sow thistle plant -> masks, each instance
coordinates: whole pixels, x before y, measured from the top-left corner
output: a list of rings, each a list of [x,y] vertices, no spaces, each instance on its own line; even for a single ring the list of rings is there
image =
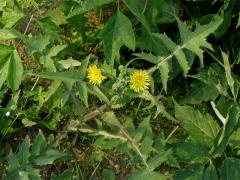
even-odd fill
[[[163,0],[159,1],[135,0],[58,0],[0,0],[0,127],[0,179],[110,179],[115,179],[114,165],[120,165],[122,169],[121,157],[127,155],[126,165],[130,167],[126,174],[119,173],[119,178],[132,180],[143,179],[161,180],[170,179],[193,179],[210,180],[225,179],[238,180],[240,176],[240,162],[239,158],[240,142],[240,130],[239,126],[240,112],[239,94],[240,88],[240,74],[237,70],[239,64],[239,45],[233,40],[239,38],[240,9],[238,0],[220,0],[210,3],[206,0]],[[94,14],[97,18],[101,18],[101,28],[89,27],[90,14]],[[35,129],[28,129],[33,123],[36,128],[44,128],[45,136],[41,131],[31,142],[28,137],[34,137]],[[28,66],[28,60],[32,60],[40,66],[36,70]],[[27,138],[17,147],[20,139],[26,132]],[[57,136],[48,135],[47,127]],[[216,54],[223,50],[222,59]],[[28,76],[37,76],[36,81]],[[73,140],[71,133],[76,133]],[[102,16],[96,16],[99,11]]]

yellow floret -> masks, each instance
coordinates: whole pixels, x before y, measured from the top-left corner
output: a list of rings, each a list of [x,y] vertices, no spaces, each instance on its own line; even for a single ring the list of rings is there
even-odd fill
[[[149,80],[149,76],[147,72],[142,70],[135,70],[133,74],[131,75],[130,80],[130,88],[134,90],[136,92],[138,92],[143,91],[148,89],[150,78]]]
[[[101,69],[100,69],[95,65],[90,66],[87,70],[87,78],[88,78],[90,83],[94,85],[100,85],[105,78],[106,80],[106,77],[102,75]]]

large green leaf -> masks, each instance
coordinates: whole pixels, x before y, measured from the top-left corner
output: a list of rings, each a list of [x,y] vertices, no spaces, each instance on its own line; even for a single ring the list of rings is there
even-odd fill
[[[19,56],[17,51],[15,50],[14,50],[9,59],[9,69],[7,81],[11,89],[14,91],[18,90],[19,87],[21,83],[23,72],[23,65],[21,60]]]
[[[5,28],[12,28],[18,21],[24,17],[24,13],[23,12],[19,7],[20,6],[14,5],[9,4],[3,8],[3,13],[1,17],[0,18],[0,22],[3,23]]]
[[[182,142],[174,144],[173,148],[173,152],[176,157],[177,158],[179,162],[187,162],[188,164],[192,164],[197,162],[199,163],[203,163],[207,161],[208,159],[208,149],[205,147],[195,143],[189,142]]]
[[[19,157],[19,163],[22,165],[27,165],[29,161],[29,157],[31,156],[30,151],[29,153],[30,142],[29,138],[25,138],[25,140],[20,144],[19,149],[18,155]]]
[[[204,114],[198,110],[195,109],[189,106],[181,106],[176,103],[175,104],[175,114],[176,118],[180,120],[183,127],[189,134],[192,138],[200,144],[211,146],[214,140],[218,133],[219,129],[220,129],[218,124],[213,118],[211,115],[206,113]]]
[[[101,31],[100,36],[103,40],[104,44],[104,52],[108,62],[112,65],[114,64],[114,59],[119,60],[120,56],[119,51],[121,47],[121,46],[125,45],[129,48],[133,50],[135,49],[135,37],[132,26],[131,22],[128,18],[128,17],[123,14],[119,11],[118,10],[117,15],[116,15],[110,18],[107,22],[103,30]]]
[[[218,180],[217,172],[215,167],[213,163],[211,161],[209,166],[205,171],[203,175],[203,180]]]
[[[42,156],[37,157],[34,159],[34,163],[37,165],[46,165],[51,164],[56,160],[65,156],[67,155],[63,153],[62,153],[57,150],[52,149],[48,149]]]
[[[207,84],[203,82],[199,81],[196,81],[191,84],[191,88],[187,95],[184,99],[183,102],[186,103],[195,104],[199,104],[203,102],[208,102],[206,101],[214,100],[218,97],[219,93],[217,89],[214,85],[215,84]]]
[[[221,172],[220,170],[221,178],[223,180],[239,180],[240,174],[240,170],[239,172],[240,166],[240,160],[235,158],[226,158],[224,161],[222,166],[221,167]]]
[[[7,82],[9,86],[13,91],[17,91],[21,83],[23,72],[23,67],[22,62],[19,56],[17,51],[12,49],[11,47],[5,46],[0,46],[0,56],[2,56],[2,58],[0,60],[0,89],[2,85],[7,79]],[[7,54],[4,53],[9,53]],[[3,52],[4,51],[6,52]]]
[[[34,159],[35,157],[36,156],[40,155],[40,153],[47,147],[47,143],[45,138],[42,132],[43,131],[39,131],[38,135],[37,136],[33,142],[31,150],[31,154]]]
[[[203,169],[204,167],[200,164],[195,164],[188,166],[184,169],[176,171],[174,174],[174,179],[177,180],[202,180],[203,173]]]
[[[194,32],[190,32],[186,26],[185,24],[184,24],[177,18],[178,25],[181,37],[182,45],[182,47],[187,48],[198,56],[202,65],[203,65],[203,50],[200,48],[206,47],[204,48],[212,49],[211,45],[207,42],[206,38],[218,28],[222,21],[223,20],[219,17],[216,17],[213,21],[208,24],[200,26],[198,23],[197,26]]]

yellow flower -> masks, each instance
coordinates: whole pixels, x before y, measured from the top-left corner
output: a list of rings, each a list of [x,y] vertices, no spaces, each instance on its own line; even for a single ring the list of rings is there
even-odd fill
[[[149,80],[149,76],[147,72],[142,70],[135,70],[135,71],[130,78],[130,85],[131,89],[132,89],[136,92],[138,92],[143,91],[148,89],[150,78]]]
[[[88,78],[90,83],[94,85],[100,85],[105,78],[106,80],[106,77],[102,75],[101,69],[100,69],[95,65],[90,66],[87,70],[87,74],[88,72],[87,78]]]

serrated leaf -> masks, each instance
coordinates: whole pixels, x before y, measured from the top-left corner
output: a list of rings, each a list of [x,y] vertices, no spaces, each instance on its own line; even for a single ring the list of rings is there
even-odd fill
[[[56,160],[65,156],[67,155],[65,154],[53,149],[48,149],[50,150],[46,150],[45,154],[39,157],[37,157],[34,159],[34,163],[37,165],[46,165],[51,164]]]
[[[175,104],[175,116],[180,120],[183,127],[189,134],[192,138],[200,144],[211,146],[220,129],[218,124],[213,118],[210,114],[204,114],[197,110],[189,106],[181,106],[176,103]]]
[[[212,100],[213,102],[219,95],[219,93],[216,87],[211,83],[207,84],[203,82],[199,81],[196,81],[191,84],[191,88],[187,95],[183,100],[184,103],[197,104],[198,104]]]
[[[167,84],[169,77],[169,66],[167,61],[163,63],[162,64],[159,68],[160,73],[161,77],[161,82],[162,80],[163,87],[166,93],[167,91]]]
[[[9,86],[13,91],[17,91],[21,83],[22,79],[23,71],[23,67],[22,62],[19,56],[17,51],[12,49],[11,47],[3,46],[0,47],[4,49],[0,49],[0,58],[1,56],[0,63],[0,89],[2,85],[7,79],[7,82]],[[6,49],[6,52],[1,52],[2,50],[5,51]],[[10,54],[5,54],[5,53],[9,53]]]
[[[31,150],[32,157],[34,157],[38,155],[40,155],[41,152],[47,147],[47,143],[45,138],[42,132],[43,131],[39,131],[38,135],[37,136],[33,142]]]
[[[19,159],[19,163],[22,165],[24,165],[28,164],[29,160],[29,158],[31,155],[29,151],[30,143],[30,142],[29,138],[25,138],[25,140],[20,144],[19,149],[18,155]]]
[[[190,68],[190,67],[187,60],[185,55],[183,51],[182,52],[182,47],[181,47],[174,42],[165,34],[154,33],[153,35],[159,39],[160,39],[173,55],[177,58],[178,62],[181,67],[183,71],[185,76],[188,72]],[[161,66],[163,63],[162,64],[160,60]],[[164,60],[163,61],[165,64]]]
[[[24,13],[23,12],[18,6],[9,7],[5,6],[7,7],[3,8],[3,13],[1,17],[0,18],[0,22],[3,23],[5,28],[12,28],[18,21],[24,17]]]
[[[240,166],[240,160],[235,158],[226,158],[223,163],[221,167],[221,172],[220,170],[221,178],[221,179],[228,180],[238,180],[240,176],[240,170],[239,172]]]
[[[114,65],[114,60],[119,60],[120,56],[119,51],[122,45],[126,45],[129,49],[134,50],[135,48],[135,37],[132,26],[131,22],[128,18],[128,17],[123,14],[119,11],[118,10],[117,15],[116,15],[110,18],[109,19],[105,25],[104,29],[101,31],[100,36],[103,40],[104,44],[104,52],[107,59],[110,65]]]
[[[152,150],[153,140],[151,137],[145,136],[147,137],[144,137],[141,143],[140,150],[142,154],[146,157],[148,157]]]
[[[203,65],[203,50],[200,48],[206,47],[204,48],[212,49],[211,45],[206,41],[207,36],[215,31],[219,26],[222,22],[222,20],[221,18],[217,16],[213,21],[208,24],[200,26],[198,24],[194,32],[190,32],[186,29],[188,29],[185,24],[184,24],[177,18],[178,25],[181,37],[182,45],[182,47],[186,48],[193,52],[194,53],[199,57],[201,65]]]
[[[186,163],[192,164],[197,162],[199,163],[203,163],[207,161],[208,159],[208,149],[205,147],[195,143],[189,142],[180,142],[182,143],[178,143],[174,144],[172,148],[173,150],[174,155],[177,157],[178,161],[179,162],[183,161],[184,162],[188,162]]]
[[[17,91],[20,85],[22,80],[23,70],[23,65],[21,60],[19,56],[17,51],[15,50],[14,49],[11,55],[10,55],[8,60],[9,62],[8,67],[8,71],[7,82],[9,86],[13,91]]]
[[[172,153],[171,150],[168,150],[168,151],[161,153],[159,153],[153,157],[148,160],[147,163],[149,165],[149,169],[153,171],[154,170],[158,167],[169,158],[167,157]]]
[[[202,180],[203,172],[203,166],[200,164],[192,164],[194,165],[187,166],[185,169],[176,171],[174,174],[174,179],[179,180]]]
[[[205,171],[203,175],[203,180],[218,180],[217,172],[215,167],[213,163],[211,161],[209,166]]]

